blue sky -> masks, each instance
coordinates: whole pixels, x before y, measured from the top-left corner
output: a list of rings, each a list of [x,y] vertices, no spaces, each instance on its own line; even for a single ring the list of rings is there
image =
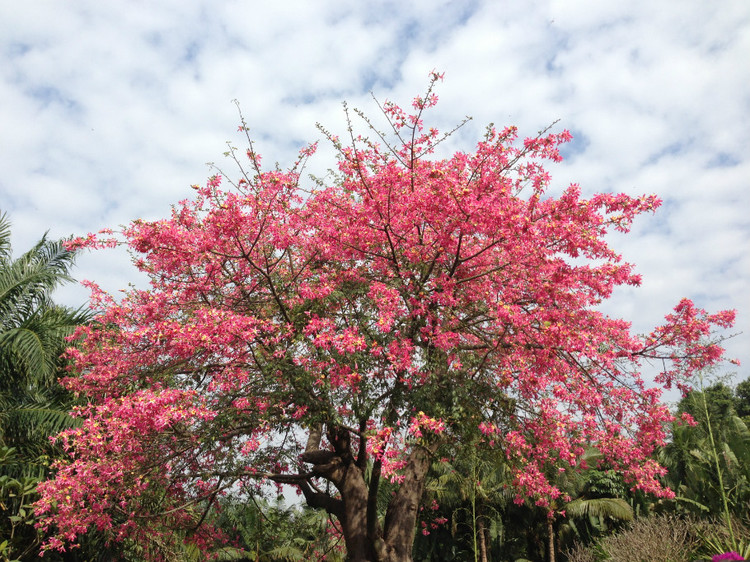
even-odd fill
[[[613,237],[613,243],[644,276],[643,287],[619,291],[605,309],[633,321],[636,331],[648,331],[685,295],[707,309],[737,308],[741,334],[727,343],[732,355],[744,361],[738,377],[750,376],[750,9],[746,0],[726,0],[719,5],[695,0],[608,2],[584,1],[317,1],[76,1],[2,2],[0,15],[0,209],[11,215],[16,249],[28,248],[47,229],[54,238],[114,227],[136,218],[155,219],[168,213],[170,204],[191,195],[190,185],[206,181],[208,160],[221,165],[227,139],[239,145],[237,99],[266,162],[290,163],[301,144],[322,138],[314,124],[344,133],[342,100],[377,116],[370,94],[406,104],[424,89],[431,69],[447,73],[432,124],[446,131],[469,114],[474,119],[450,140],[452,150],[470,150],[487,123],[518,126],[522,135],[531,135],[555,121],[576,134],[565,163],[550,168],[556,190],[577,181],[585,192],[657,193],[666,202],[657,215],[639,218],[631,235]],[[125,254],[110,252],[82,256],[76,273],[113,291],[137,281]],[[85,291],[67,287],[59,297],[72,305],[85,301]],[[311,165],[314,172],[331,168],[330,154],[323,150]]]

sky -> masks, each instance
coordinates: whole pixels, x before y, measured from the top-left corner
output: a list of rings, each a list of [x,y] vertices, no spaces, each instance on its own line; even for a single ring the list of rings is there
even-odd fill
[[[743,365],[734,368],[736,382],[750,376],[750,6],[747,0],[578,1],[432,0],[355,2],[326,0],[244,1],[38,0],[0,3],[0,208],[13,222],[13,245],[18,252],[28,248],[47,230],[54,239],[167,216],[171,204],[192,195],[191,185],[206,182],[212,161],[232,175],[232,164],[223,157],[228,142],[243,148],[236,99],[264,161],[291,165],[300,147],[322,138],[316,122],[335,133],[346,133],[342,101],[378,118],[376,98],[406,105],[426,88],[432,69],[446,74],[436,90],[441,102],[428,116],[428,124],[447,131],[468,115],[473,119],[449,139],[449,150],[472,150],[488,123],[517,126],[521,136],[531,136],[555,122],[552,131],[571,130],[575,140],[564,149],[565,162],[549,166],[554,194],[575,181],[587,196],[600,192],[655,193],[665,201],[656,215],[638,217],[631,234],[610,237],[613,245],[643,276],[642,287],[618,290],[603,310],[632,322],[636,333],[649,332],[685,296],[710,311],[736,308],[739,322],[725,346]],[[113,251],[82,255],[75,277],[92,280],[111,292],[141,283],[125,252]],[[70,286],[58,292],[57,300],[77,307],[88,298],[84,288]],[[314,173],[335,166],[332,153],[322,149],[310,165]]]

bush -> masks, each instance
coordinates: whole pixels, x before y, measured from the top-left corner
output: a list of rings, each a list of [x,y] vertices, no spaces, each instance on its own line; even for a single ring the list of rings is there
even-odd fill
[[[618,534],[600,539],[595,545],[585,548],[577,547],[569,553],[569,562],[593,562],[597,561],[628,562],[688,562],[695,560],[697,550],[701,545],[700,528],[703,525],[688,519],[681,519],[673,515],[663,515],[635,520],[629,529]]]
[[[593,545],[577,545],[567,553],[568,562],[689,562],[699,560],[710,560],[713,555],[732,550],[729,531],[722,521],[713,522],[680,517],[673,514],[666,514],[635,520],[628,529],[616,535],[601,538]],[[750,536],[750,530],[742,521],[734,520],[733,525],[735,536]],[[740,538],[740,551],[746,558],[750,552],[750,544]]]

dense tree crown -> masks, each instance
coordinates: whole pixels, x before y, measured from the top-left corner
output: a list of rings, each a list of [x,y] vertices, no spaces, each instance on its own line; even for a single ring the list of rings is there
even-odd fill
[[[75,244],[97,248],[124,241],[151,282],[149,290],[129,290],[119,302],[91,285],[100,321],[77,331],[78,348],[68,351],[77,366],[65,384],[91,401],[78,411],[84,425],[59,437],[72,457],[60,465],[37,507],[58,532],[49,547],[60,547],[92,526],[118,537],[138,537],[144,527],[189,528],[192,541],[208,540],[198,529],[210,504],[226,489],[251,491],[266,481],[296,485],[311,506],[328,510],[339,522],[352,560],[409,560],[417,511],[428,467],[470,435],[479,446],[502,449],[520,501],[527,497],[543,507],[560,495],[552,477],[561,468],[579,466],[586,447],[593,443],[609,465],[623,472],[629,485],[663,496],[671,494],[658,483],[663,471],[650,457],[672,418],[657,389],[647,387],[639,374],[643,360],[665,365],[656,382],[668,388],[722,358],[723,349],[711,339],[713,330],[733,324],[733,311],[710,315],[684,299],[650,335],[634,336],[626,320],[608,317],[596,308],[619,285],[639,285],[640,278],[604,240],[608,231],[627,232],[635,215],[658,208],[658,198],[603,193],[586,200],[574,184],[557,198],[545,194],[550,180],[542,162],[561,160],[558,148],[571,134],[541,134],[518,143],[516,129],[489,130],[474,152],[436,159],[432,149],[446,137],[423,125],[423,112],[435,104],[434,75],[427,95],[414,99],[412,115],[390,102],[381,106],[393,131],[375,141],[353,134],[348,144],[329,134],[339,154],[337,175],[306,190],[300,174],[314,147],[306,148],[291,171],[264,171],[251,143],[248,171],[226,189],[222,175],[215,175],[162,221],[134,221],[117,237],[87,236]],[[377,487],[384,477],[395,484],[384,518],[376,510]]]

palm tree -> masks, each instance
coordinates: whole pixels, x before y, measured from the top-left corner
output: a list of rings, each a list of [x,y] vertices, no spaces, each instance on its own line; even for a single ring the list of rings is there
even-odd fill
[[[547,551],[547,561],[554,562],[562,542],[573,540],[588,542],[599,536],[607,535],[634,518],[634,509],[626,499],[628,489],[616,471],[595,468],[603,457],[595,447],[590,446],[585,452],[582,458],[585,466],[590,467],[584,470],[576,469],[568,470],[551,475],[556,486],[570,499],[566,502],[560,498],[552,502],[548,508],[538,509],[546,518],[548,546]],[[564,518],[557,518],[546,516],[550,509],[558,513],[565,512]]]
[[[34,463],[48,451],[48,437],[74,422],[67,413],[71,400],[57,382],[62,365],[60,357],[67,345],[66,338],[74,328],[90,319],[90,314],[80,309],[73,309],[54,304],[50,294],[62,283],[73,281],[69,274],[74,262],[74,252],[66,249],[61,241],[50,241],[45,235],[33,248],[13,260],[10,238],[10,223],[5,213],[0,215],[0,446],[15,446],[24,474],[42,476],[44,469]]]
[[[61,241],[50,241],[44,236],[33,248],[14,260],[10,240],[10,223],[5,213],[0,215],[0,368],[5,375],[12,373],[14,377],[34,385],[53,383],[57,362],[58,352],[64,337],[69,334],[72,319],[79,312],[55,306],[50,298],[53,290],[63,283],[72,281],[70,274],[74,259],[74,253],[66,249]]]
[[[221,547],[213,553],[219,560],[230,560],[239,559],[260,562],[286,562],[325,559],[332,562],[343,561],[343,539],[331,533],[332,523],[326,514],[308,507],[296,505],[289,506],[285,505],[280,495],[275,503],[256,498],[252,496],[227,498],[222,503],[222,509],[214,517],[214,524],[230,537],[236,537],[236,547]],[[190,560],[189,556],[183,555],[181,560]]]
[[[40,538],[33,526],[33,512],[30,506],[36,496],[36,484],[48,475],[50,459],[57,453],[49,440],[50,436],[77,423],[68,413],[73,403],[72,398],[57,382],[63,367],[61,356],[68,344],[66,340],[76,326],[91,320],[88,312],[57,305],[51,300],[51,294],[60,284],[72,281],[70,274],[75,255],[60,242],[48,240],[46,235],[28,251],[14,260],[10,238],[10,224],[6,214],[0,212],[0,559],[34,559]]]
[[[509,468],[501,451],[486,451],[477,448],[476,436],[450,452],[450,461],[433,462],[429,480],[426,485],[424,502],[425,528],[430,535],[417,534],[414,549],[414,558],[425,560],[471,560],[475,562],[486,562],[490,559],[493,548],[502,550],[505,533],[503,513],[512,502],[514,495],[508,486],[510,479]],[[447,519],[445,525],[433,527],[430,520],[441,517]]]

